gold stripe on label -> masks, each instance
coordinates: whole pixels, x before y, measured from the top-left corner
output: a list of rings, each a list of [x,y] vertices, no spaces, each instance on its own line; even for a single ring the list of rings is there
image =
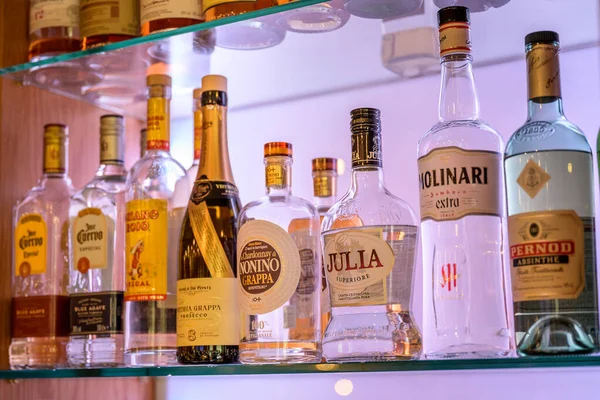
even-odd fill
[[[202,110],[198,110],[194,112],[194,160],[199,160],[201,153],[201,147],[202,129],[203,117]]]
[[[313,190],[314,196],[321,197],[331,197],[333,194],[333,179],[328,176],[317,176],[313,178]]]
[[[561,97],[560,72],[558,55],[559,51],[559,47],[549,44],[536,44],[527,54],[526,58],[528,82],[528,98],[531,99],[542,97]]]
[[[213,278],[230,278],[235,277],[233,270],[219,238],[210,216],[209,209],[204,201],[197,205],[190,202],[188,208],[188,213],[195,239],[206,264]]]
[[[440,26],[439,31],[440,55],[443,57],[452,54],[462,54],[471,53],[470,25],[465,22],[452,22]]]

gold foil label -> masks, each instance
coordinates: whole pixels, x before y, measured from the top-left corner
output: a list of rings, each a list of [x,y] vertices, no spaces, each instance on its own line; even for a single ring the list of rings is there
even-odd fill
[[[203,119],[202,110],[198,110],[194,112],[194,160],[199,160],[201,153],[201,146]]]
[[[120,135],[114,134],[108,134],[104,135],[101,135],[100,152],[100,158],[101,162],[106,163],[112,163],[116,162],[119,163],[123,163],[124,159],[124,147],[122,144],[122,139]]]
[[[87,208],[80,211],[77,216],[73,220],[71,230],[71,243],[73,254],[73,263],[72,268],[83,274],[87,273],[89,269],[103,269],[107,267],[108,241],[108,229],[107,218],[99,208]]]
[[[329,197],[333,196],[333,187],[334,183],[332,178],[328,176],[317,176],[313,178],[313,190],[314,196],[321,197]]]
[[[105,35],[109,34],[118,35],[138,36],[140,29],[139,25],[137,1],[129,0],[80,0],[80,31],[81,37],[88,37],[98,35]]]
[[[206,12],[209,9],[215,6],[222,4],[232,3],[243,2],[255,2],[258,0],[204,0],[201,2],[202,8],[202,13]]]
[[[46,137],[44,140],[44,162],[43,169],[45,173],[64,173],[66,170],[66,152],[65,141],[66,139],[61,137],[51,138]]]
[[[267,187],[272,186],[280,186],[289,185],[289,168],[281,164],[273,163],[274,164],[268,163],[265,168],[265,179]]]
[[[522,189],[527,193],[529,197],[533,199],[545,186],[550,180],[551,176],[532,159],[530,159],[523,169],[517,180],[517,182]]]
[[[60,27],[75,29],[79,28],[79,7],[78,0],[30,0],[29,33],[31,34],[36,31],[43,28]]]
[[[153,0],[140,0],[140,15],[141,23],[144,24],[151,21],[169,18],[186,18],[200,20],[202,19],[200,0],[163,0],[159,1]]]
[[[549,300],[566,299],[577,299],[585,287],[584,242],[584,229],[582,221],[578,215],[572,210],[533,212],[514,215],[508,218],[508,230],[510,246],[510,259],[513,294],[513,301]]]
[[[14,232],[15,260],[15,275],[20,277],[25,278],[31,275],[37,275],[46,273],[47,251],[47,231],[46,224],[43,218],[40,214],[25,214],[20,217]]]
[[[559,60],[558,55],[559,51],[559,47],[549,44],[535,44],[526,56],[528,83],[528,98],[531,99],[542,97],[561,97],[561,90]]]
[[[469,23],[463,22],[452,22],[440,26],[439,31],[440,57],[442,57],[453,54],[463,54],[471,52],[470,28]]]
[[[167,201],[160,199],[142,199],[126,202],[126,284],[125,301],[142,301],[165,300],[167,296],[168,222]]]
[[[324,252],[324,263],[331,296],[331,305],[335,307],[378,305],[387,303],[387,289],[386,279],[395,264],[395,255],[390,245],[382,239],[383,232],[382,228],[364,228],[323,234]]]
[[[238,283],[237,278],[194,278],[192,279],[177,280],[177,347],[190,346],[227,345],[237,346],[240,340],[238,298]]]
[[[289,301],[298,287],[302,269],[300,255],[295,241],[286,230],[271,222],[259,220],[251,220],[241,227],[238,234],[237,242],[239,289],[239,303],[240,309],[249,314],[266,314],[279,308]]]
[[[493,152],[465,150],[457,147],[447,147],[433,150],[426,155],[418,159],[420,198],[421,220],[433,219],[437,221],[456,220],[469,215],[490,215],[501,216],[502,199],[501,186],[503,184],[501,162],[502,157],[500,153]]]
[[[147,150],[160,150],[169,151],[170,145],[170,126],[169,101],[165,98],[157,97],[157,98],[148,98],[147,121]]]

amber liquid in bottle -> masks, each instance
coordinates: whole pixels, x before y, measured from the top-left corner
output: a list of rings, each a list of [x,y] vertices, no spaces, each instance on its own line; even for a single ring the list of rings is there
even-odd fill
[[[205,14],[206,21],[212,21],[214,20],[233,16],[259,10],[265,8],[273,7],[278,5],[277,0],[256,0],[254,1],[243,1],[220,4],[218,4],[205,10]]]
[[[76,0],[58,0],[51,2],[36,0],[30,0],[29,5],[29,46],[28,53],[30,60],[41,56],[49,56],[76,51],[80,50],[81,42],[79,33],[78,10],[78,5]]]
[[[35,31],[30,34],[30,41],[28,54],[29,60],[39,56],[79,51],[81,47],[81,40],[77,37],[73,37],[74,31],[73,29],[66,27],[51,27],[47,28],[42,28]]]
[[[82,0],[80,3],[80,31],[82,38],[82,45],[83,49],[114,43],[133,38],[139,35],[139,2],[136,0],[120,0],[109,2],[102,0]]]

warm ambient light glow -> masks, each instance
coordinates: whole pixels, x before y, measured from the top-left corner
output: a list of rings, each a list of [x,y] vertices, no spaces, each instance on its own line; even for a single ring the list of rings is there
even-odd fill
[[[335,384],[334,388],[337,394],[341,396],[347,396],[351,394],[353,390],[353,383],[348,379],[339,379]]]
[[[339,158],[337,160],[337,168],[338,176],[342,176],[344,174],[345,170],[345,163],[343,159]]]

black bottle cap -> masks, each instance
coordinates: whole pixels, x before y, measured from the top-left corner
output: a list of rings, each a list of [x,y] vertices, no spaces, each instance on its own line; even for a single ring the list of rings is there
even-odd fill
[[[373,108],[358,108],[351,111],[351,133],[366,133],[379,134],[381,131],[380,110]]]
[[[538,32],[533,32],[526,35],[525,40],[525,46],[532,44],[539,43],[559,43],[559,36],[557,32],[551,31],[536,31]]]
[[[352,162],[352,167],[365,167],[369,168],[382,166],[381,135],[381,129],[380,110],[372,108],[359,108],[351,111],[351,122]]]
[[[463,22],[470,23],[470,12],[467,7],[457,6],[451,6],[440,9],[437,14],[438,18],[438,26],[448,23],[453,22]]]

